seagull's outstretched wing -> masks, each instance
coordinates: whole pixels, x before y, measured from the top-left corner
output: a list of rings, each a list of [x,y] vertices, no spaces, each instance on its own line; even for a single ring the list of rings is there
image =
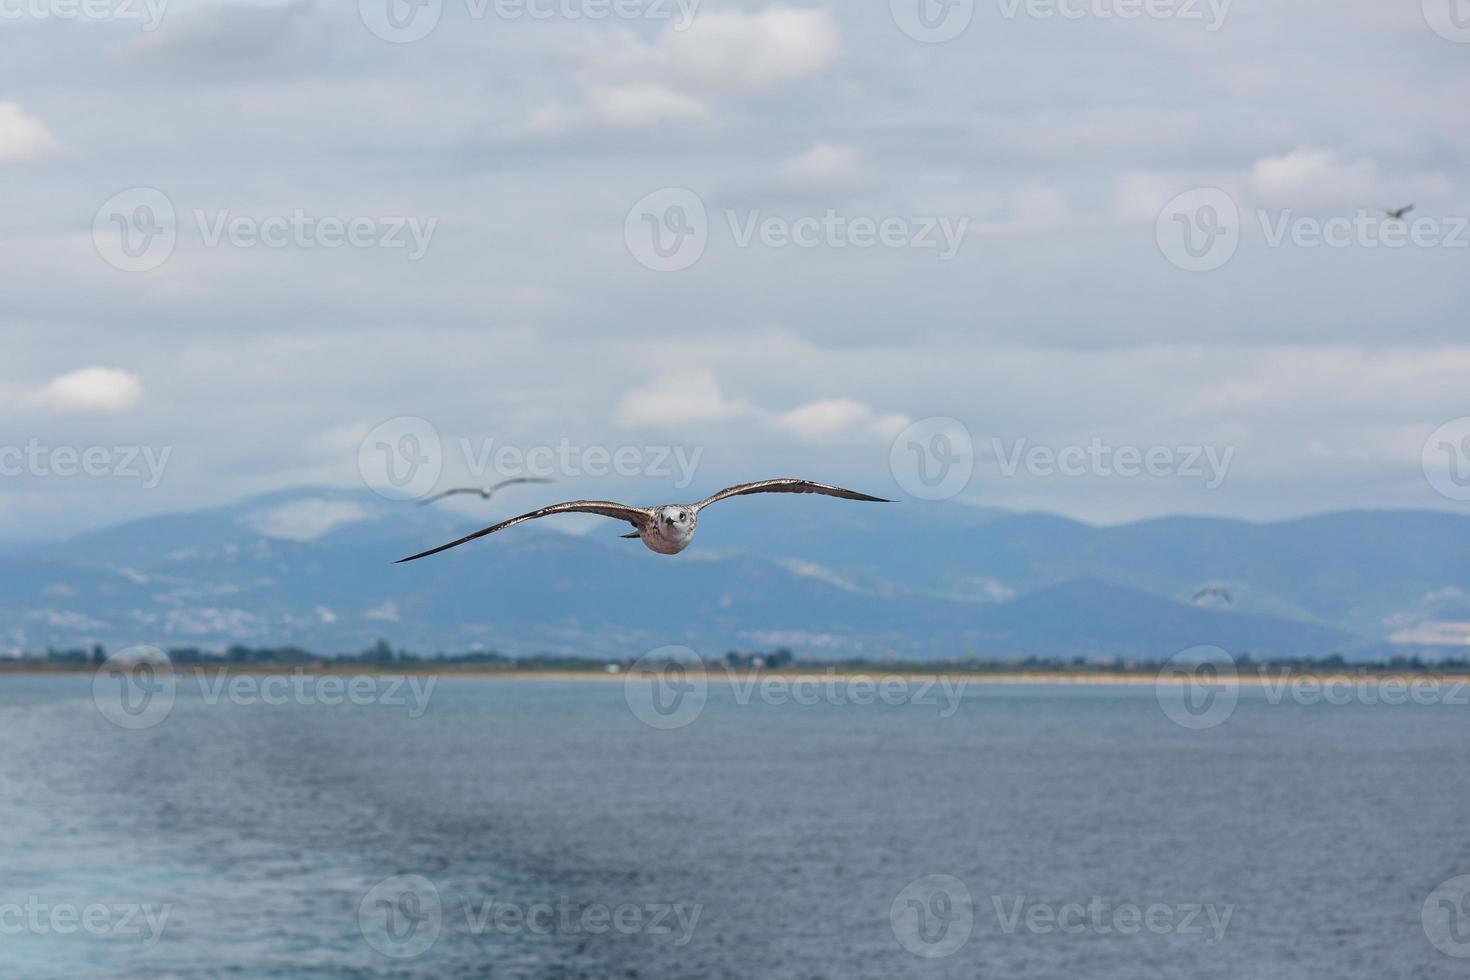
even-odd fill
[[[480,493],[479,488],[471,487],[458,487],[449,489],[420,501],[418,506],[425,506],[450,496],[458,494],[471,493]]]
[[[492,491],[497,491],[508,486],[520,484],[548,484],[555,481],[547,478],[525,477],[517,477],[503,480],[492,485],[488,489]]]
[[[875,502],[894,502],[889,500],[834,486],[793,478],[780,478],[732,486],[721,491],[692,506],[697,511],[711,504],[734,496],[765,493],[813,493],[853,500]]]
[[[436,554],[523,522],[561,513],[590,513],[629,522],[637,529],[653,517],[651,510],[605,501],[573,501],[548,506],[496,524],[439,547],[402,559],[398,563],[408,562]]]

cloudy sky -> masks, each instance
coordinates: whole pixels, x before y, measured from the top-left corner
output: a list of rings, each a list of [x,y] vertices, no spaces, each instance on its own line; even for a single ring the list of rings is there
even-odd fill
[[[714,0],[363,0],[359,3],[91,0],[0,1],[0,277],[1,538],[47,536],[304,483],[362,487],[364,460],[425,420],[439,445],[434,484],[525,468],[519,454],[561,446],[555,473],[567,492],[655,501],[695,496],[738,479],[801,474],[883,493],[923,495],[903,459],[933,450],[974,469],[943,492],[959,502],[1059,512],[1103,523],[1181,512],[1271,518],[1357,506],[1464,508],[1452,477],[1470,475],[1470,347],[1465,322],[1470,247],[1470,32],[1451,17],[1451,0],[980,0],[762,4]],[[599,450],[637,460],[630,475],[599,471]],[[689,479],[660,459],[666,446],[699,460]],[[1118,473],[1129,452],[1154,456],[1157,472]],[[1382,211],[1414,202],[1402,223]]]

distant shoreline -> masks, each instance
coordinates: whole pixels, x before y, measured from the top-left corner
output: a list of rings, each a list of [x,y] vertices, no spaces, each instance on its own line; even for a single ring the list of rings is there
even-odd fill
[[[1163,675],[1153,670],[977,670],[948,667],[932,670],[915,669],[911,664],[894,667],[835,665],[828,667],[803,666],[755,669],[730,669],[715,664],[705,675],[714,681],[747,682],[752,678],[779,678],[789,682],[814,683],[830,678],[915,681],[949,679],[980,685],[1057,684],[1105,686],[1152,685],[1160,681],[1183,683],[1189,675]],[[562,670],[470,664],[429,665],[421,662],[410,664],[345,663],[174,665],[175,673],[190,675],[238,674],[245,675],[434,676],[531,681],[623,681],[628,672],[577,668]],[[1470,672],[1438,669],[1320,670],[1260,666],[1241,670],[1236,679],[1242,686],[1260,686],[1285,680],[1340,685],[1344,683],[1394,684],[1470,682]],[[94,664],[71,664],[0,662],[0,676],[91,674],[97,669]]]

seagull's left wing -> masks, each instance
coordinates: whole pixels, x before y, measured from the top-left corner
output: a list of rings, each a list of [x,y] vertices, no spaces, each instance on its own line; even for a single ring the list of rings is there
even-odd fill
[[[793,478],[780,478],[731,486],[694,505],[695,512],[713,503],[735,496],[765,493],[794,493],[801,494],[812,493],[852,500],[875,502],[894,502],[889,500],[834,486]]]

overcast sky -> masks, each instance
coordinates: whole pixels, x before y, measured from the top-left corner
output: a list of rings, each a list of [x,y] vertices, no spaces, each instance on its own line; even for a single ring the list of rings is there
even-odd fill
[[[383,444],[402,447],[399,416],[425,419],[441,442],[435,485],[522,468],[513,454],[472,473],[479,449],[565,447],[554,466],[563,491],[647,502],[692,498],[736,480],[796,474],[895,495],[922,496],[905,454],[973,452],[973,473],[929,496],[1113,522],[1177,512],[1272,518],[1347,507],[1464,507],[1452,476],[1470,477],[1470,354],[1465,313],[1470,281],[1470,30],[1450,18],[1452,0],[1102,0],[850,1],[828,5],[659,0],[361,0],[361,4],[100,0],[77,18],[77,0],[0,0],[0,276],[4,277],[0,374],[0,537],[47,536],[304,483],[362,487],[362,461]],[[639,475],[600,474],[598,449],[637,453]],[[657,460],[666,445],[699,460],[690,478]],[[1134,450],[1159,472],[1120,475]],[[1414,203],[1401,223],[1382,211]],[[1061,472],[1038,447],[1072,461]]]

